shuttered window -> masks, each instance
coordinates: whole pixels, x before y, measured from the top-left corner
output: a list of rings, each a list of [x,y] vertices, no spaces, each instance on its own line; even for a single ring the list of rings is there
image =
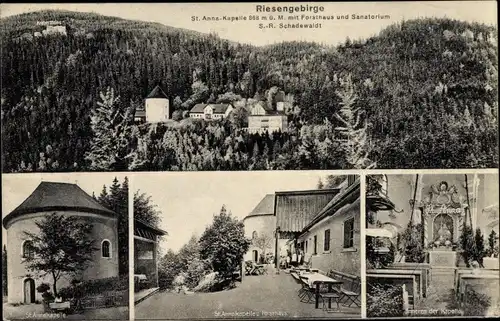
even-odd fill
[[[324,251],[329,251],[330,249],[330,229],[326,229],[324,233]]]
[[[349,220],[344,221],[343,229],[344,233],[343,248],[350,248],[354,247],[354,218],[347,219]]]

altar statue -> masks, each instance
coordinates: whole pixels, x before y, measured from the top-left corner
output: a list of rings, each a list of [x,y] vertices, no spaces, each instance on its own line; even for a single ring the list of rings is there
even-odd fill
[[[449,230],[447,225],[442,221],[439,229],[437,233],[437,241],[438,241],[442,244],[443,244],[447,241],[451,241],[452,235],[451,231]]]

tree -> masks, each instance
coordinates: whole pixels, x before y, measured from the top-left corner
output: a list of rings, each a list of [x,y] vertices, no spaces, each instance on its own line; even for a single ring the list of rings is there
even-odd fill
[[[157,208],[155,204],[151,200],[151,196],[148,196],[144,193],[140,193],[138,190],[134,195],[134,218],[142,221],[154,227],[158,227],[161,221],[161,216],[160,218],[161,212]]]
[[[468,268],[469,266],[470,268],[471,262],[474,258],[474,240],[472,227],[464,223],[464,225],[462,229],[462,233],[460,236],[461,254],[464,261],[464,262]]]
[[[100,97],[102,101],[97,103],[97,108],[93,109],[91,113],[91,127],[93,135],[90,147],[90,151],[86,153],[85,159],[90,162],[90,169],[99,170],[123,171],[127,170],[127,159],[129,156],[129,140],[131,136],[133,117],[130,106],[126,107],[121,104],[119,96],[115,96],[114,90],[109,87],[105,93],[100,92]]]
[[[252,241],[254,245],[255,246],[261,250],[261,254],[264,259],[266,256],[266,251],[267,249],[271,249],[273,244],[273,237],[269,235],[266,233],[261,233],[258,237],[252,240]]]
[[[5,244],[3,247],[2,258],[2,286],[3,294],[4,296],[8,295],[8,291],[7,274],[7,252]]]
[[[158,280],[160,288],[164,289],[170,287],[175,277],[182,271],[182,267],[179,261],[178,255],[169,249],[165,255],[159,260],[158,265]]]
[[[183,111],[181,110],[175,110],[172,114],[172,119],[176,121],[179,121],[183,119]]]
[[[129,272],[128,270],[129,264],[128,254],[129,252],[129,231],[128,227],[129,223],[129,190],[128,179],[126,176],[118,192],[118,196],[117,198],[122,206],[117,206],[119,216],[118,221],[118,242],[119,264],[119,271],[120,275],[127,276]]]
[[[341,141],[341,145],[344,151],[347,162],[355,169],[372,168],[376,166],[376,163],[372,162],[368,157],[371,150],[369,145],[367,133],[367,125],[361,125],[361,112],[359,107],[353,107],[357,99],[352,81],[350,74],[344,82],[341,90],[337,93],[341,100],[341,108],[339,113],[335,114],[336,119],[340,121],[341,126],[335,128],[344,139]]]
[[[185,270],[186,270],[189,265],[189,263],[199,256],[200,251],[200,247],[198,238],[194,235],[192,235],[188,242],[181,247],[178,254],[178,260],[184,271]]]
[[[320,177],[318,180],[317,187],[317,189],[324,189],[324,184],[322,180],[321,179]]]
[[[473,252],[474,260],[479,263],[480,267],[484,267],[483,263],[483,259],[486,254],[486,252],[484,242],[484,238],[483,236],[480,228],[477,228],[475,234],[474,243],[474,254]]]
[[[248,111],[243,107],[237,107],[230,113],[229,118],[230,122],[236,130],[237,129],[243,128],[248,126]]]
[[[199,241],[201,250],[200,253],[202,259],[206,259],[211,264],[213,271],[218,272],[220,276],[224,278],[231,277],[233,272],[238,268],[243,258],[243,256],[248,250],[250,242],[244,235],[244,227],[243,223],[232,216],[231,213],[227,213],[226,207],[223,205],[219,215],[214,216],[212,224],[205,230]]]
[[[328,175],[325,179],[324,187],[325,189],[336,188],[343,182],[347,179],[347,175]]]
[[[54,296],[57,296],[57,281],[65,275],[71,275],[75,277],[86,268],[89,262],[91,262],[93,252],[99,249],[93,247],[94,240],[91,238],[92,228],[92,224],[86,222],[75,216],[65,216],[54,213],[44,217],[42,220],[35,223],[39,230],[38,234],[24,231],[25,238],[31,242],[30,244],[33,255],[29,255],[22,260],[29,271],[42,275],[51,275],[53,279],[52,287]]]
[[[421,240],[422,224],[413,225],[413,223],[409,222],[407,227],[401,236],[404,243],[404,250],[403,255],[405,255],[405,261],[407,262],[422,263],[425,258],[425,254]]]
[[[493,230],[492,230],[489,235],[488,238],[488,256],[493,257],[499,256],[498,255],[498,247],[496,243],[497,243],[497,235],[495,231]]]

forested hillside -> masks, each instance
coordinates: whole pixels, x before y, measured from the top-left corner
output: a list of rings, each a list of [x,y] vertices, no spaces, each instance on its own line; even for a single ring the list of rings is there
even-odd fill
[[[395,24],[370,39],[346,42],[338,47],[327,47],[312,43],[294,42],[262,47],[233,43],[217,37],[151,23],[132,21],[86,13],[45,11],[1,19],[2,73],[1,101],[2,113],[3,171],[127,170],[300,169],[365,167],[369,164],[382,168],[447,168],[498,167],[498,74],[497,29],[488,26],[445,19],[431,19],[407,21]],[[279,96],[293,103],[296,107],[290,114],[291,131],[269,135],[251,135],[241,129],[244,116],[238,112],[228,121],[209,124],[188,119],[157,126],[133,125],[133,110],[143,104],[143,99],[158,84],[169,96],[178,121],[184,111],[201,102],[237,102],[248,97],[266,101],[273,107]],[[119,123],[97,121],[99,104],[122,116]],[[46,21],[65,26],[66,33],[44,33]],[[340,118],[352,123],[351,135],[336,128],[347,126]],[[348,119],[351,112],[360,119]],[[103,139],[107,134],[119,140]]]

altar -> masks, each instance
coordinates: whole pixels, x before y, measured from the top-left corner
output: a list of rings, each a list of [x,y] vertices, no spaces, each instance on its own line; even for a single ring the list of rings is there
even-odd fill
[[[423,242],[424,248],[429,252],[429,262],[431,266],[440,267],[452,267],[456,266],[457,258],[456,249],[459,241],[460,227],[463,226],[463,221],[465,217],[465,208],[463,198],[458,192],[456,186],[448,186],[447,182],[443,181],[438,184],[432,185],[430,190],[422,200],[420,206],[422,218],[423,232]]]

